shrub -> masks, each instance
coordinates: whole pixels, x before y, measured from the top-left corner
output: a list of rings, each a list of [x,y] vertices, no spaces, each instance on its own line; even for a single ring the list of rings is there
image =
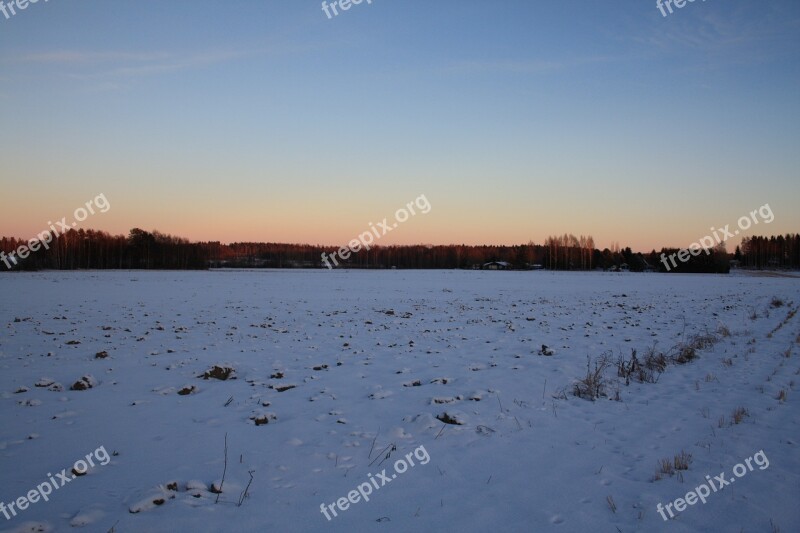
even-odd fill
[[[635,380],[641,383],[656,383],[661,375],[666,369],[668,361],[664,354],[655,350],[655,347],[650,347],[645,355],[643,361],[640,361],[637,356],[636,350],[632,350],[630,360],[625,360],[621,355],[617,361],[617,373],[619,377],[625,378],[626,385],[630,384],[631,379]]]
[[[678,348],[678,353],[673,357],[673,361],[677,364],[685,364],[690,362],[697,358],[696,351],[693,347],[687,345],[683,345]]]

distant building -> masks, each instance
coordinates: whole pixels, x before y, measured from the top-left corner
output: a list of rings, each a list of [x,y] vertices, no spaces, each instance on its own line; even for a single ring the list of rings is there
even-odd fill
[[[488,262],[483,265],[483,269],[488,270],[506,270],[512,267],[511,263],[504,261],[491,261],[493,262]]]

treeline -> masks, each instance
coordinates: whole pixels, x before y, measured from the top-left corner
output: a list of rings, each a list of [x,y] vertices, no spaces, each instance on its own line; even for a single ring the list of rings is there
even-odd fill
[[[549,237],[544,245],[532,243],[511,246],[454,244],[450,245],[412,245],[372,246],[370,250],[363,249],[350,254],[347,260],[337,259],[338,263],[349,268],[378,269],[400,268],[407,269],[479,269],[492,262],[507,263],[514,269],[545,268],[555,270],[586,270],[598,267],[608,269],[622,264],[636,256],[629,248],[625,250],[595,250],[592,237],[565,235],[556,237]],[[234,243],[217,248],[211,262],[212,267],[312,268],[321,266],[322,253],[332,254],[336,249],[332,247],[267,243]]]
[[[10,266],[14,269],[31,270],[47,269],[64,270],[87,269],[204,269],[208,267],[208,246],[201,243],[192,243],[185,239],[164,234],[157,231],[149,232],[136,228],[131,230],[129,236],[113,235],[101,231],[78,229],[72,229],[58,236],[51,232],[48,237],[35,240],[39,245],[32,246],[30,241],[3,237],[0,241],[0,250],[5,254],[0,265],[0,271],[5,270]],[[23,250],[37,248],[29,253],[19,251]]]
[[[545,242],[547,253],[545,261],[548,269],[557,270],[570,270],[574,269],[589,270],[593,269],[595,247],[593,238],[590,236],[586,237],[582,235],[579,237],[569,234],[565,234],[562,236],[552,236],[547,238]]]
[[[800,234],[787,234],[767,237],[759,236],[744,238],[740,247],[737,248],[734,258],[740,262],[741,266],[748,268],[773,268],[796,269],[800,268]]]
[[[402,268],[407,269],[442,269],[479,267],[490,261],[503,261],[521,266],[539,261],[545,256],[543,246],[530,245],[506,246],[430,245],[374,246],[369,250],[363,249],[350,255],[347,260],[338,259],[338,263],[349,268],[376,269]],[[332,247],[273,243],[233,243],[229,245],[219,245],[211,261],[211,267],[313,268],[322,266],[322,253],[332,254],[336,249]]]
[[[656,265],[659,272],[680,273],[710,273],[725,274],[729,273],[731,266],[731,256],[725,249],[723,244],[716,247],[700,251],[696,256],[681,250],[673,248],[662,248],[660,253],[651,252],[648,256],[648,260]],[[688,257],[687,261],[681,261],[679,256],[682,252],[684,258]]]
[[[596,249],[592,236],[565,235],[548,237],[542,245],[533,243],[511,246],[479,245],[424,245],[376,246],[351,254],[348,260],[338,262],[348,268],[377,269],[479,269],[493,263],[514,269],[585,270],[600,269],[609,270],[692,272],[727,272],[734,257],[743,268],[800,268],[800,234],[781,236],[747,238],[732,256],[722,246],[691,257],[688,261],[666,269],[662,254],[668,257],[679,250],[665,249],[644,254],[617,245],[601,250]],[[322,253],[332,254],[337,248],[317,245],[273,243],[243,243],[195,242],[155,231],[149,232],[134,227],[127,236],[110,234],[96,230],[72,229],[61,235],[51,234],[36,246],[27,241],[4,237],[0,239],[0,272],[8,268],[29,270],[48,269],[62,270],[85,269],[195,269],[218,268],[323,268]],[[37,249],[27,254],[19,251],[28,247]]]

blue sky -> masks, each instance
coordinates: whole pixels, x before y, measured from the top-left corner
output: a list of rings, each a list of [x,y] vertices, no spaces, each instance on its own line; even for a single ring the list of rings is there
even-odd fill
[[[645,251],[662,245],[683,246],[769,202],[776,220],[750,233],[800,232],[800,2],[712,0],[694,2],[664,18],[652,1],[507,1],[503,2],[372,0],[328,20],[317,1],[185,1],[41,0],[0,23],[0,180],[3,192],[0,234],[27,238],[102,192],[113,207],[82,225],[124,234],[134,225],[202,240],[343,243],[423,193],[433,208],[385,237],[385,243],[521,243],[559,233],[591,234],[600,248],[615,242]]]

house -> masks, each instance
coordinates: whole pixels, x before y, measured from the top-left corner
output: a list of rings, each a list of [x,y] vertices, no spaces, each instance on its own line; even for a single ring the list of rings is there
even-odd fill
[[[489,270],[506,270],[512,267],[511,263],[504,261],[492,261],[484,264],[482,269]]]

